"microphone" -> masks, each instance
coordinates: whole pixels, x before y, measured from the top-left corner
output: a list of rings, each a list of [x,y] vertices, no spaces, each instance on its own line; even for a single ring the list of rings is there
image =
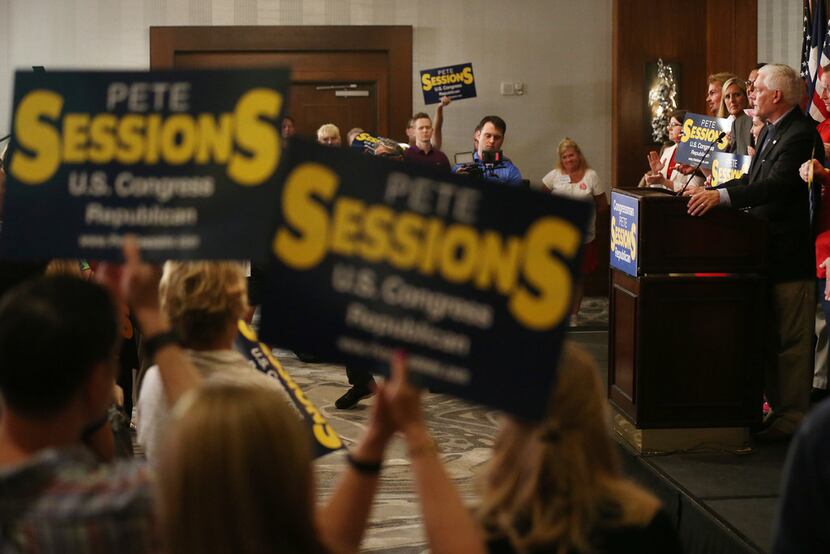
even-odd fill
[[[681,189],[675,196],[681,196],[688,186],[693,178],[695,174],[700,167],[706,156],[716,144],[722,140],[726,135],[726,131],[721,131],[715,141],[714,141],[708,146],[703,155],[695,167],[693,172],[690,174],[689,178],[685,184]]]

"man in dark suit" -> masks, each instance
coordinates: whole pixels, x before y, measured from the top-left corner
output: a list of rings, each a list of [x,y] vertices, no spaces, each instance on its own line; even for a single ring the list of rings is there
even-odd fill
[[[797,72],[785,65],[768,64],[759,70],[752,96],[759,117],[769,123],[759,137],[757,153],[751,163],[749,174],[728,182],[714,190],[696,190],[689,202],[688,213],[698,217],[717,205],[741,209],[748,208],[753,215],[768,222],[768,239],[769,331],[765,341],[768,346],[765,371],[765,393],[772,410],[764,421],[764,430],[755,435],[758,440],[785,440],[791,436],[809,408],[812,373],[811,360],[815,294],[815,252],[811,227],[810,190],[799,175],[799,165],[813,157],[822,161],[824,156],[822,143],[813,123],[798,108],[803,92],[803,85]]]

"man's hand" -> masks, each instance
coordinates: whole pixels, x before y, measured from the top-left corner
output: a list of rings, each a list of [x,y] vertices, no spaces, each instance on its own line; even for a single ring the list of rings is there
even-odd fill
[[[803,181],[809,182],[812,173],[813,182],[822,183],[825,181],[825,175],[826,171],[825,169],[818,160],[812,159],[803,163],[799,169],[799,174]]]
[[[688,206],[688,213],[693,216],[701,216],[713,208],[719,205],[720,201],[720,195],[718,191],[711,191],[699,190],[690,198]]]
[[[699,192],[703,190],[703,188],[698,185],[694,184],[690,184],[685,190],[683,193],[683,196],[688,197],[693,196]]]
[[[440,99],[440,103],[438,107],[439,109],[448,106],[451,102],[452,100],[447,96],[442,96]]]

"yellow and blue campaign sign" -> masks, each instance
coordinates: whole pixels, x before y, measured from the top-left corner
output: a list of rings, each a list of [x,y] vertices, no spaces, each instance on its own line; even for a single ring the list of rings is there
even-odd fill
[[[638,273],[639,215],[639,204],[635,198],[616,192],[612,192],[611,205],[610,246],[610,265],[615,268],[629,275],[636,277]]]
[[[508,186],[483,185],[468,178],[304,142],[293,142],[287,152],[280,187],[279,213],[262,312],[261,337],[266,343],[316,355],[321,360],[338,362],[386,375],[393,351],[405,349],[413,378],[430,388],[502,409],[524,418],[538,419],[544,414],[570,312],[585,231],[593,207],[588,203]]]
[[[420,74],[421,87],[426,105],[439,103],[441,97],[446,96],[453,100],[476,97],[475,79],[471,62],[458,65],[422,70]]]
[[[714,152],[724,152],[729,144],[726,135],[730,132],[732,123],[729,119],[721,118],[715,118],[699,114],[688,113],[682,123],[683,129],[681,139],[676,151],[675,160],[678,163],[693,166],[697,166],[699,162],[701,167],[709,169],[712,162],[711,157]],[[721,140],[716,142],[721,132],[725,134]]]
[[[751,156],[715,152],[712,156],[712,164],[711,168],[712,174],[712,186],[715,187],[734,179],[739,179],[743,174],[748,174],[751,161]]]
[[[240,319],[238,325],[239,332],[234,341],[234,348],[246,357],[249,364],[262,373],[280,383],[293,402],[294,406],[308,428],[315,457],[319,457],[343,448],[343,442],[337,433],[330,425],[319,409],[312,403],[274,355],[268,345],[258,341],[256,334],[250,326]]]
[[[0,249],[4,257],[39,259],[61,258],[120,259],[121,240],[125,234],[135,234],[146,258],[154,260],[193,258],[262,258],[267,251],[267,239],[273,229],[276,200],[276,170],[282,154],[280,122],[290,76],[286,70],[209,71],[160,72],[94,72],[88,71],[16,72],[12,136],[6,160],[7,184]]]

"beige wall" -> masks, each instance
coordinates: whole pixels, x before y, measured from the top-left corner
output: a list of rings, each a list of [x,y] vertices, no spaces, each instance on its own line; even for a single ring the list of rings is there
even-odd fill
[[[762,62],[787,64],[797,69],[799,68],[802,42],[802,33],[803,3],[795,1],[769,0],[758,0],[758,60]]]
[[[509,123],[505,150],[527,178],[538,182],[551,167],[555,145],[566,134],[581,144],[590,163],[606,182],[610,175],[611,0],[515,0],[507,3],[494,0],[0,0],[0,133],[9,132],[13,69],[41,65],[51,68],[148,68],[149,59],[148,27],[152,25],[310,24],[321,25],[411,25],[414,29],[413,112],[424,108],[418,82],[419,69],[472,61],[476,75],[478,98],[455,103],[446,110],[444,149],[448,154],[471,149],[471,130],[482,116],[493,113],[503,116]],[[499,88],[501,81],[525,82],[525,96],[500,96]],[[405,122],[398,122],[401,137]]]

